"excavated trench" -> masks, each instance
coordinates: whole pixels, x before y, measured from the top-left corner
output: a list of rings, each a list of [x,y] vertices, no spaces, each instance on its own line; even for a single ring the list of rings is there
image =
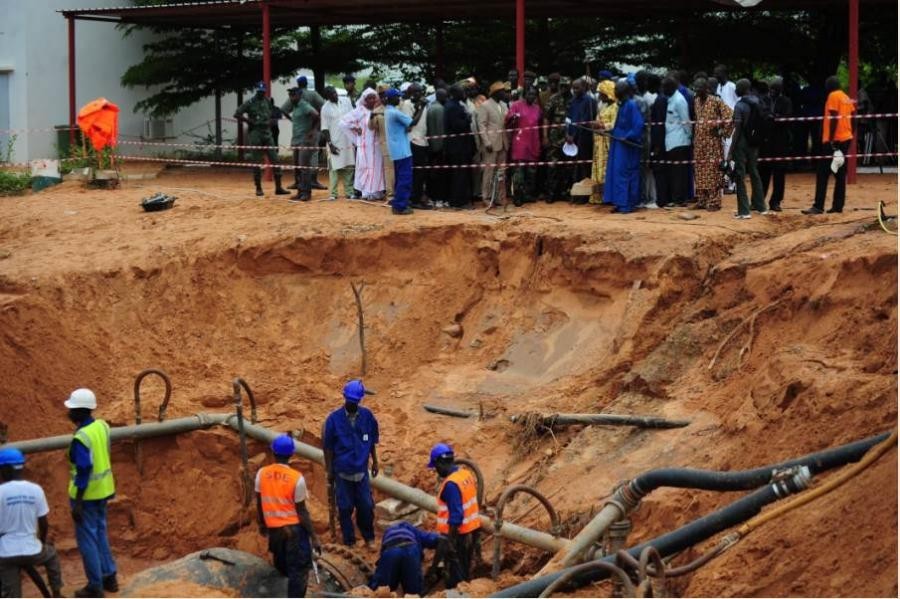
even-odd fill
[[[362,283],[368,384],[379,391],[368,403],[380,419],[382,469],[398,480],[430,492],[435,482],[423,465],[431,443],[446,439],[485,471],[489,506],[509,483],[530,484],[547,496],[560,513],[569,538],[589,520],[616,483],[650,468],[671,465],[741,470],[889,430],[896,421],[897,249],[869,229],[852,223],[820,233],[783,227],[767,235],[717,231],[705,236],[583,232],[564,228],[463,224],[396,230],[367,225],[344,226],[339,235],[316,233],[245,243],[199,255],[164,250],[137,264],[82,269],[33,278],[0,277],[0,371],[7,385],[0,418],[11,441],[69,432],[61,401],[74,386],[92,386],[100,399],[99,415],[116,426],[135,422],[131,391],[134,374],[149,366],[167,370],[174,386],[167,417],[232,410],[230,380],[245,377],[256,395],[261,425],[294,433],[315,446],[324,417],[340,404],[339,388],[361,369],[356,311],[350,282]],[[113,453],[119,493],[110,510],[110,535],[127,574],[211,546],[227,546],[266,557],[264,542],[255,532],[252,507],[243,508],[238,438],[232,431],[215,429],[143,441],[140,473],[134,442],[117,443]],[[815,508],[766,532],[669,589],[679,595],[896,594],[897,572],[881,571],[850,589],[842,583],[868,564],[896,562],[896,456],[895,452],[867,472],[880,489],[876,494],[856,485],[833,494],[828,509]],[[734,499],[736,495],[663,490],[646,500],[634,516],[633,542],[673,529]],[[689,427],[666,431],[597,426],[526,432],[508,421],[512,414],[598,411],[689,419]],[[28,475],[46,488],[53,509],[52,526],[71,578],[81,580],[65,498],[65,456],[56,452],[31,457]],[[533,549],[506,542],[500,587],[538,571],[549,556]],[[327,511],[321,469],[298,459],[313,492],[312,517],[327,536]],[[544,531],[550,524],[531,500],[521,496],[506,507],[507,518]],[[151,377],[143,387],[143,420],[153,421],[163,386]],[[470,411],[482,417],[459,419],[425,413],[423,403]],[[262,443],[250,443],[251,469],[266,460]],[[479,579],[468,590],[475,595],[493,591],[498,584]],[[830,537],[833,548],[814,548],[808,537]],[[803,571],[790,567],[791,559],[808,564]]]

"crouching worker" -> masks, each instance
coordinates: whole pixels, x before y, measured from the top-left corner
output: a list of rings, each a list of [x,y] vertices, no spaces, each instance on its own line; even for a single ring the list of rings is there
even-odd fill
[[[425,548],[435,549],[442,538],[441,535],[423,531],[405,521],[387,527],[382,538],[381,548],[374,575],[370,579],[369,588],[373,590],[387,585],[393,593],[402,585],[404,595],[424,595],[422,565]]]
[[[268,547],[273,556],[274,566],[280,573],[288,578],[288,598],[304,597],[306,593],[308,572],[311,567],[311,548],[320,554],[321,548],[305,503],[307,496],[307,488],[303,475],[289,466],[289,461],[294,452],[294,441],[288,434],[281,434],[270,444],[276,463],[265,466],[258,471],[255,482],[258,521],[261,534],[268,536]]]
[[[20,569],[29,566],[45,566],[53,597],[61,597],[62,580],[59,558],[53,545],[47,542],[49,509],[45,494],[40,486],[23,479],[22,474],[25,458],[21,451],[12,448],[0,450],[0,597],[22,597]]]
[[[481,524],[477,495],[477,482],[472,473],[455,465],[453,450],[448,444],[439,443],[432,448],[428,467],[434,469],[443,481],[438,492],[437,532],[447,536],[447,570],[446,588],[454,588],[460,581],[469,581],[473,555],[477,547]]]

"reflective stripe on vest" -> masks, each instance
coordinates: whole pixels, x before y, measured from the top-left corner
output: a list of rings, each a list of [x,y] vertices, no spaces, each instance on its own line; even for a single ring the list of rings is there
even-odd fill
[[[437,532],[444,534],[449,533],[449,511],[448,507],[441,498],[445,485],[449,482],[455,483],[460,491],[462,502],[463,520],[458,529],[460,534],[465,534],[480,528],[481,522],[479,515],[479,507],[477,501],[477,485],[475,477],[470,471],[460,468],[448,476],[442,484],[437,495],[438,510],[437,515]]]
[[[278,528],[286,526],[300,524],[300,518],[296,510],[295,494],[296,486],[303,478],[301,473],[284,464],[272,464],[262,468],[259,473],[259,492],[265,524],[267,528]]]
[[[78,440],[89,450],[92,463],[92,469],[87,487],[83,496],[83,500],[99,500],[108,498],[115,494],[115,484],[111,466],[111,452],[109,426],[104,420],[97,419],[90,424],[77,430],[74,435],[74,439]],[[77,469],[70,456],[70,468],[69,495],[73,500],[77,495],[77,488],[75,484]]]

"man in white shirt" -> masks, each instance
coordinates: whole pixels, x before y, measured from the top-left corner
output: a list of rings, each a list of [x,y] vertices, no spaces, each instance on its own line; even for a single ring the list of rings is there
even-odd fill
[[[400,106],[400,110],[412,118],[418,108],[422,107],[421,117],[409,129],[408,136],[411,147],[413,162],[413,185],[410,199],[412,207],[416,209],[430,209],[434,207],[431,201],[424,197],[425,182],[428,176],[428,169],[414,167],[427,167],[429,163],[429,146],[427,138],[427,101],[423,96],[423,87],[417,83],[411,83],[407,90],[408,99],[403,101]]]
[[[718,82],[717,90],[717,94],[729,108],[733,111],[739,99],[736,93],[736,88],[735,83],[729,80],[726,66],[719,64],[714,69],[714,75]],[[726,177],[726,184],[725,193],[735,193],[735,183],[730,178]],[[724,156],[728,156],[731,143],[731,136],[723,139]]]
[[[343,195],[348,198],[355,196],[354,184],[355,168],[355,149],[348,133],[340,124],[342,118],[353,110],[350,100],[347,96],[340,96],[334,87],[329,86],[324,89],[326,101],[321,108],[321,129],[327,149],[329,172],[329,184],[330,200],[338,200],[338,182],[343,181]]]
[[[53,597],[61,597],[62,579],[59,558],[53,545],[47,542],[49,509],[45,494],[40,486],[22,479],[25,458],[21,451],[12,448],[0,450],[0,596],[5,597],[21,597],[20,568],[28,566],[45,566]]]

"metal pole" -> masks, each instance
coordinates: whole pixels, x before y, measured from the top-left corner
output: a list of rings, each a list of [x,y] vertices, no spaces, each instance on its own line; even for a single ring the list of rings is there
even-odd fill
[[[69,137],[70,147],[74,147],[76,142],[76,135],[75,131],[76,121],[76,85],[75,40],[75,20],[73,16],[67,16],[68,36],[68,91],[69,113]]]
[[[849,80],[849,95],[854,101],[858,101],[859,34],[859,0],[849,0],[849,50],[848,54]],[[848,184],[855,184],[857,177],[857,138],[855,134],[851,141],[849,152],[847,179]]]
[[[518,85],[521,87],[524,83],[525,57],[525,0],[516,0],[516,68],[518,72]]]

